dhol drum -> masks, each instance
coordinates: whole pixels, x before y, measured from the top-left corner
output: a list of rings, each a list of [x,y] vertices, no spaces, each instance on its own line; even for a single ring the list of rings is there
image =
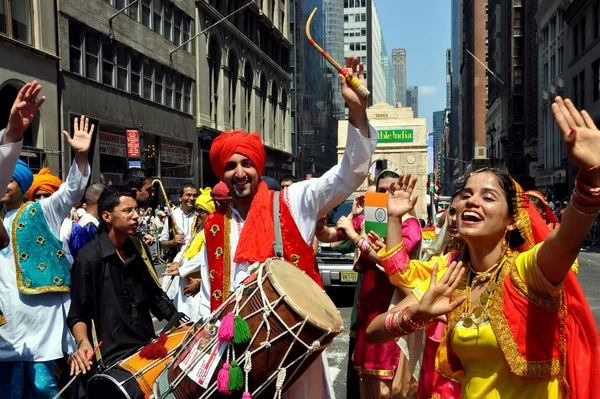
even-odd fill
[[[179,346],[185,338],[191,334],[190,326],[183,326],[169,334],[164,345],[168,352],[166,358],[154,359],[145,359],[140,357],[141,350],[123,360],[119,361],[101,373],[98,373],[91,377],[87,385],[86,394],[88,399],[104,398],[119,399],[133,399],[150,398],[152,395],[152,387],[155,380],[160,373],[166,366],[167,362],[172,359]]]
[[[247,279],[182,347],[180,351],[161,373],[154,384],[155,399],[224,398],[273,398],[286,391],[321,354],[343,330],[343,323],[339,311],[324,291],[309,277],[295,266],[281,259],[269,259],[259,267],[258,271]],[[247,321],[251,338],[245,343],[226,342],[219,339],[218,327],[229,316],[231,311]],[[237,373],[238,390],[228,395],[217,389],[222,377],[229,378],[230,385],[233,373]],[[241,368],[234,372],[234,367]]]

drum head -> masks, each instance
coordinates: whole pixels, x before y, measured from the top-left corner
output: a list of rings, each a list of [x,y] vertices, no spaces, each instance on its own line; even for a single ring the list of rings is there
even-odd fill
[[[86,399],[103,399],[107,398],[116,399],[143,399],[144,395],[132,374],[118,367],[107,370],[103,373],[99,373],[91,377],[87,385],[86,394]]]
[[[284,299],[300,316],[309,318],[309,323],[325,331],[331,329],[332,333],[339,333],[343,331],[343,321],[337,308],[328,295],[308,276],[294,265],[283,260],[279,259],[269,259],[266,263],[266,269],[271,272],[269,278],[273,285],[280,295],[285,295]]]

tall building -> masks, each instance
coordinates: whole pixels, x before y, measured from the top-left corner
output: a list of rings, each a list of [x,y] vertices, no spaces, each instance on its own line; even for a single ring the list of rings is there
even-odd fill
[[[451,91],[452,93],[451,84],[452,62],[452,53],[451,49],[447,49],[446,52],[446,108],[449,109],[451,108]]]
[[[488,106],[487,99],[487,73],[485,67],[479,63],[487,64],[488,39],[487,33],[488,0],[464,0],[462,6],[462,44],[463,50],[460,71],[460,100],[461,104],[460,115],[461,123],[459,139],[459,159],[465,162],[460,162],[463,171],[467,162],[471,163],[473,159],[487,159],[486,148],[485,117]],[[475,56],[480,62],[475,60]]]
[[[303,178],[308,174],[319,177],[337,163],[336,154],[337,140],[334,133],[337,125],[336,109],[333,99],[335,86],[339,85],[337,73],[305,38],[305,28],[307,19],[314,8],[323,9],[323,0],[294,0],[289,3],[291,8],[290,31],[293,38],[291,75],[293,80],[293,121],[297,139],[296,168],[294,172],[299,178]],[[311,34],[316,43],[326,43],[326,13],[318,12],[313,19],[311,25]],[[338,62],[344,62],[342,58]]]
[[[7,125],[12,105],[19,91],[25,83],[38,80],[43,87],[40,97],[46,95],[46,101],[41,110],[35,116],[23,139],[23,150],[21,158],[36,172],[42,167],[47,165],[55,175],[65,177],[64,166],[70,164],[70,153],[64,153],[60,150],[64,147],[61,137],[60,94],[62,84],[59,73],[59,50],[57,42],[57,10],[54,2],[43,0],[27,0],[7,2],[0,0],[0,53],[4,56],[0,57],[0,125],[3,129]],[[64,129],[72,130],[65,125]]]
[[[433,126],[434,144],[433,159],[434,163],[433,167],[438,177],[438,181],[442,181],[444,167],[445,149],[444,131],[444,127],[446,116],[446,110],[438,111],[433,113]]]
[[[463,163],[459,161],[459,149],[461,130],[460,116],[461,114],[460,91],[460,65],[463,58],[462,34],[462,6],[463,0],[451,0],[451,63],[450,68],[451,84],[449,124],[447,144],[446,167],[445,167],[447,178],[445,179],[443,192],[450,193],[454,191],[455,187],[455,183],[461,174],[461,170]]]
[[[386,101],[389,105],[394,106],[396,102],[397,90],[395,82],[393,78],[393,72],[391,60],[390,56],[387,51],[384,39],[382,37],[382,65],[384,72],[386,84]]]
[[[487,118],[488,148],[491,152],[490,156],[496,166],[505,167],[526,190],[535,186],[534,177],[538,153],[537,147],[538,131],[537,121],[538,103],[538,86],[537,73],[538,69],[537,30],[536,14],[538,9],[538,0],[524,0],[516,2],[505,0],[489,0],[489,24],[490,28],[489,41],[489,58],[490,68],[498,78],[488,75],[490,111]]]
[[[413,111],[413,116],[414,118],[418,118],[419,113],[418,108],[419,97],[418,88],[417,86],[411,86],[413,87],[408,87],[406,91],[406,107],[411,107]]]
[[[567,154],[561,134],[555,122],[551,109],[551,105],[556,95],[565,96],[565,47],[567,31],[562,0],[540,0],[537,21],[539,30],[538,67],[538,81],[539,85],[538,94],[538,165],[536,179],[536,188],[546,192],[552,197],[563,199],[567,194]]]
[[[587,111],[597,126],[600,126],[600,39],[600,3],[578,0],[574,0],[565,8],[564,19],[568,26],[568,30],[565,42],[568,43],[565,58],[565,94],[572,99],[576,107]],[[573,188],[576,171],[574,166],[570,161],[567,170],[567,187]]]
[[[344,50],[345,56],[353,55],[358,57],[360,61],[365,64],[365,71],[367,78],[368,88],[371,93],[369,100],[369,106],[386,100],[386,84],[385,73],[382,64],[382,36],[381,27],[374,0],[344,0]]]
[[[392,59],[393,79],[395,83],[396,87],[396,105],[399,104],[404,107],[408,105],[406,95],[407,86],[406,85],[406,71],[407,63],[406,53],[405,49],[392,49]]]
[[[344,22],[344,6],[342,2],[338,0],[323,0],[323,7],[325,22],[325,49],[333,58],[343,65],[345,64],[344,51],[344,33],[340,28]],[[334,110],[334,114],[337,119],[341,119],[345,117],[345,103],[341,94],[341,89],[339,84],[333,83],[333,102],[335,106]],[[337,74],[334,70],[330,69],[331,73],[337,78]]]
[[[196,56],[204,47],[195,42],[188,42],[197,30],[194,17],[196,13],[194,1],[190,0],[173,2],[169,1],[147,0],[132,4],[117,15],[125,5],[125,1],[109,0],[91,0],[84,2],[73,0],[58,1],[59,18],[58,25],[59,43],[63,85],[62,90],[62,126],[69,129],[74,118],[83,114],[96,124],[94,143],[90,152],[91,180],[118,183],[123,171],[132,166],[141,166],[149,169],[152,175],[161,178],[168,192],[178,192],[183,182],[203,182],[196,154],[205,147],[199,145],[195,116],[201,113],[196,105]]]

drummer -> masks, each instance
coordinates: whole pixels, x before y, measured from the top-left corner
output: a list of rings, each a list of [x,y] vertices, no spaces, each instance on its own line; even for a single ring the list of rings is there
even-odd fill
[[[90,364],[87,360],[93,352],[91,322],[94,321],[98,340],[103,342],[101,352],[105,366],[129,352],[148,343],[155,335],[151,312],[158,320],[169,319],[177,310],[161,289],[153,266],[149,261],[150,255],[140,239],[134,237],[138,223],[135,195],[128,187],[113,185],[105,188],[98,201],[98,210],[101,220],[99,236],[82,249],[71,271],[71,307],[66,321],[76,340],[79,350],[74,354],[71,369],[72,375],[81,371],[85,374],[90,368]]]
[[[210,160],[213,171],[229,188],[231,201],[209,217],[205,224],[205,247],[189,262],[195,262],[201,273],[201,315],[206,318],[248,277],[251,265],[275,255],[273,244],[275,233],[272,206],[272,196],[265,183],[260,180],[266,160],[266,154],[259,134],[236,131],[222,134],[214,140],[210,152]],[[378,133],[368,122],[366,111],[367,101],[346,84],[345,79],[340,75],[342,92],[349,109],[349,121],[347,145],[341,162],[321,177],[293,184],[281,193],[280,214],[284,258],[295,264],[322,286],[313,250],[310,245],[313,239],[317,219],[339,204],[358,188],[367,176],[370,160],[376,146]],[[323,362],[315,362],[288,392],[289,398],[306,397],[325,398],[334,397],[324,355]],[[349,57],[347,63],[347,69],[350,74],[359,73],[359,78],[364,79],[364,66],[360,63],[360,73],[356,57]]]

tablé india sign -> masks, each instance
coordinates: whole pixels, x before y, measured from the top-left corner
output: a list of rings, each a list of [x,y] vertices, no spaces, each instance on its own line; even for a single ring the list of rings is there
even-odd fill
[[[414,138],[414,133],[413,129],[401,129],[397,130],[379,130],[378,143],[409,143],[413,142]]]

